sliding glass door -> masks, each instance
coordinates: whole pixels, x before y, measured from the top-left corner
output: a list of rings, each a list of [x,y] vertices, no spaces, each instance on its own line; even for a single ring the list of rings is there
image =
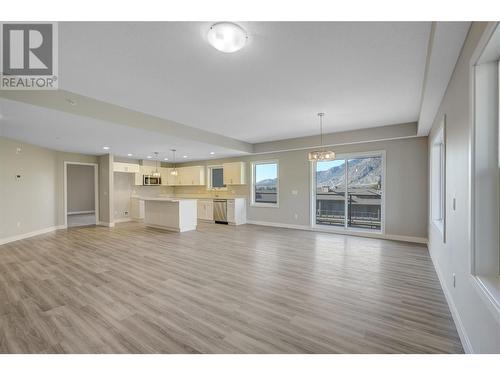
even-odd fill
[[[339,157],[335,160],[317,162],[313,165],[314,207],[314,219],[316,225],[380,231],[382,227],[383,211],[382,197],[383,191],[383,156],[382,154]]]

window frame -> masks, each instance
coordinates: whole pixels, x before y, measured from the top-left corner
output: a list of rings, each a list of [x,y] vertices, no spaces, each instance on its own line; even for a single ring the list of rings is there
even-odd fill
[[[279,160],[275,159],[270,160],[253,161],[251,164],[251,199],[250,206],[254,207],[279,208],[280,196],[280,175]],[[256,166],[264,164],[276,164],[276,175],[277,180],[276,187],[276,203],[271,203],[255,202],[255,190]]]
[[[215,169],[222,169],[224,174],[224,170],[223,165],[210,165],[208,166],[207,167],[207,173],[208,177],[207,182],[207,190],[220,191],[227,191],[227,185],[226,185],[222,187],[213,187],[212,184],[212,170]]]
[[[469,82],[470,86],[469,97],[470,120],[471,124],[469,128],[469,198],[469,239],[470,255],[469,262],[470,276],[479,295],[493,314],[498,322],[500,322],[500,247],[499,245],[497,256],[496,272],[488,275],[484,274],[479,268],[478,264],[478,257],[482,256],[480,248],[477,244],[477,200],[476,173],[477,151],[476,142],[478,127],[477,120],[478,112],[477,69],[484,61],[481,60],[485,51],[489,46],[490,41],[500,24],[499,22],[489,22],[469,61]],[[497,60],[498,67],[497,74],[497,95],[500,96],[500,61]],[[498,101],[497,102],[497,124],[500,135],[500,127]],[[500,161],[500,146],[498,160]]]
[[[350,227],[346,225],[342,226],[332,226],[316,224],[316,168],[317,161],[310,162],[310,227],[313,229],[327,232],[340,233],[369,233],[375,235],[385,235],[385,220],[386,214],[385,210],[386,206],[386,150],[375,150],[372,151],[337,154],[335,159],[342,159],[348,162],[349,159],[372,157],[381,157],[382,161],[382,182],[381,213],[381,230]],[[346,183],[346,209],[345,213],[347,216],[347,194],[348,188]],[[346,175],[348,170],[347,164],[346,165]]]
[[[432,223],[438,230],[441,235],[442,242],[446,244],[446,134],[445,130],[446,126],[446,117],[444,114],[437,131],[431,141],[430,179],[430,208]]]

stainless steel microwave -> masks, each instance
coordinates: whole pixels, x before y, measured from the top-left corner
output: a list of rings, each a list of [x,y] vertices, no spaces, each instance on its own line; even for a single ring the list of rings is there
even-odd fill
[[[148,186],[162,185],[161,184],[161,177],[155,177],[151,175],[143,175],[143,185]]]

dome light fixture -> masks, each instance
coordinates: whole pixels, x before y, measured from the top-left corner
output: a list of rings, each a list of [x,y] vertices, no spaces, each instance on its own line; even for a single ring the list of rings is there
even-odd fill
[[[315,151],[309,152],[308,155],[308,160],[312,162],[319,161],[325,161],[334,160],[335,158],[335,152],[331,150],[326,150],[323,146],[323,126],[322,121],[323,117],[325,114],[321,112],[317,114],[319,118],[320,126],[320,149]]]
[[[208,32],[207,37],[208,42],[215,48],[220,51],[226,53],[233,53],[243,48],[248,40],[248,36],[245,30],[240,26],[234,23],[228,22],[219,22],[211,26]]]

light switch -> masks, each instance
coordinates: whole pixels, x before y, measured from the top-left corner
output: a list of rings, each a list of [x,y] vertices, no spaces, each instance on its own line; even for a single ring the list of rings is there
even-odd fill
[[[298,195],[298,190],[292,190],[292,195]]]

